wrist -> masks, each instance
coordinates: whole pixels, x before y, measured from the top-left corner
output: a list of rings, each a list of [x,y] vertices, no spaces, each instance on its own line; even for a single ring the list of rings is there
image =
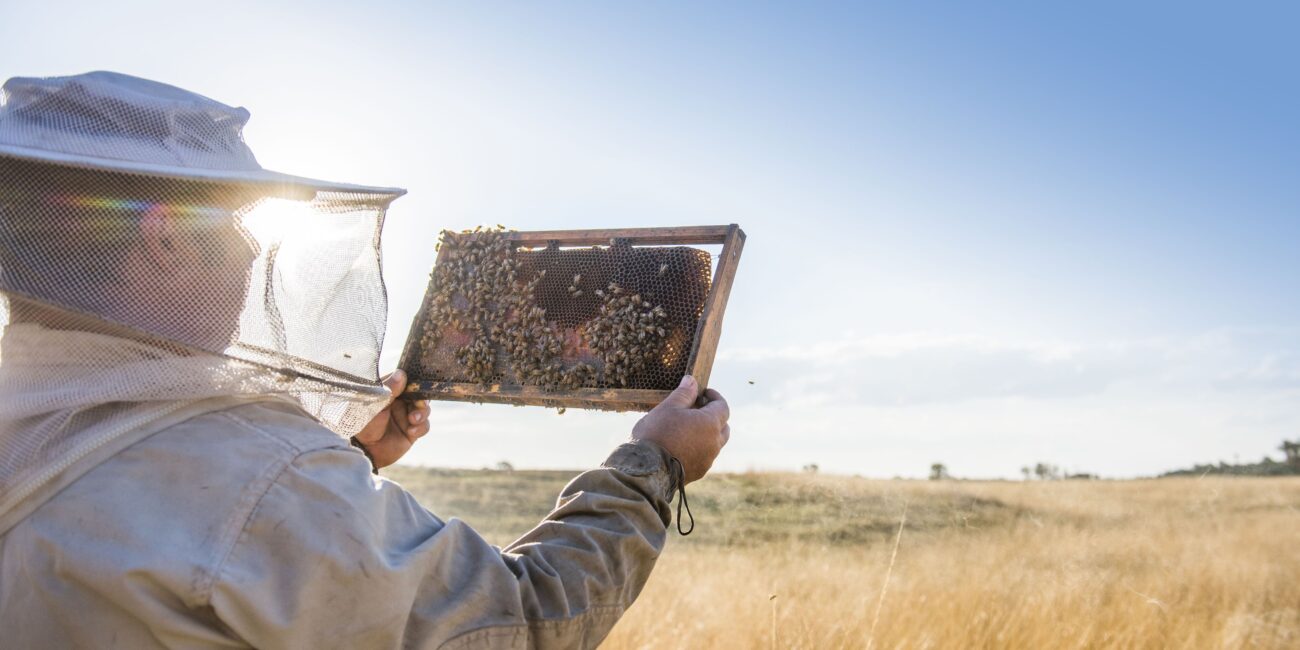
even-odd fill
[[[350,440],[350,444],[362,452],[370,463],[372,468],[372,473],[377,475],[379,471],[379,467],[372,453],[357,437],[353,436]]]
[[[618,470],[633,476],[647,479],[651,486],[651,493],[647,495],[654,502],[662,499],[662,505],[656,504],[660,508],[667,508],[667,504],[677,498],[677,528],[680,535],[688,535],[694,530],[694,520],[686,501],[684,469],[680,461],[662,446],[649,440],[637,439],[619,446],[601,466]],[[690,520],[689,527],[683,528],[682,519],[683,509]],[[670,521],[665,513],[664,525]]]
[[[665,448],[658,444],[647,440],[633,440],[618,446],[600,466],[607,468],[614,469],[634,477],[648,479],[653,489],[654,496],[668,500],[673,492],[670,469],[672,456]]]

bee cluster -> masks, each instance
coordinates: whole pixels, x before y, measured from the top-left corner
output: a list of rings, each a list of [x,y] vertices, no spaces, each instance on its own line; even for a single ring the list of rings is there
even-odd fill
[[[669,310],[640,293],[598,274],[578,272],[549,279],[541,261],[547,251],[520,254],[502,227],[442,234],[439,246],[443,249],[426,306],[426,325],[419,341],[426,367],[440,366],[436,354],[449,352],[460,370],[448,374],[461,375],[478,384],[513,382],[558,391],[587,387],[626,387],[634,383],[639,375],[664,366],[668,356],[676,363],[683,345],[678,341],[673,355],[665,355],[674,331],[683,339],[694,329],[674,328]],[[606,253],[597,247],[583,254],[598,255]],[[656,263],[661,277],[668,265]],[[550,315],[544,304],[559,312]]]
[[[583,330],[583,334],[592,350],[599,355],[604,363],[605,380],[625,387],[631,378],[644,369],[648,359],[657,357],[662,350],[667,333],[663,325],[667,314],[662,306],[652,306],[638,294],[627,295],[619,285],[611,283],[605,291],[597,290],[596,295],[603,299],[598,316],[592,319]]]

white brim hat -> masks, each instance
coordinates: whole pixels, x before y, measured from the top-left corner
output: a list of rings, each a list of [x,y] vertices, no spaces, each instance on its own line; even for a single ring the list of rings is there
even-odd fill
[[[72,167],[200,181],[259,185],[305,192],[332,192],[371,195],[380,200],[392,200],[406,193],[405,189],[334,182],[297,176],[263,169],[243,140],[242,129],[250,116],[249,112],[173,86],[118,73],[101,71],[72,76],[44,78],[11,77],[0,89],[0,156]]]

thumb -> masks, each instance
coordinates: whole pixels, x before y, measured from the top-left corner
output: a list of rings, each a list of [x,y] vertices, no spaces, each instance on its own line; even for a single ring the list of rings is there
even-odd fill
[[[396,370],[383,380],[383,384],[390,392],[390,398],[396,398],[402,393],[407,382],[407,374],[402,370]]]
[[[692,408],[699,394],[699,386],[695,379],[690,375],[684,375],[678,387],[671,392],[661,403],[658,408],[680,408],[687,409]]]

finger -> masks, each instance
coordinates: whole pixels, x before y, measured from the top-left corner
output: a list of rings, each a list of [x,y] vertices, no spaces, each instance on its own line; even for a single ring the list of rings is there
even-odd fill
[[[718,391],[710,389],[706,391],[705,395],[710,401],[701,408],[700,410],[711,414],[718,418],[719,423],[726,423],[729,419],[730,412],[728,403]]]
[[[430,428],[429,424],[426,422],[421,424],[412,425],[405,431],[405,435],[412,443],[425,435],[429,432]]]
[[[416,425],[427,421],[429,415],[430,409],[428,402],[424,400],[408,403],[407,409],[408,411],[408,420],[411,424]]]
[[[383,384],[390,392],[390,399],[395,398],[402,393],[407,382],[407,377],[404,371],[397,369],[383,380]]]
[[[721,432],[721,436],[722,442],[721,446],[725,446],[728,442],[731,434],[731,430],[729,425],[725,425]]]
[[[428,408],[427,402],[421,401],[410,401],[398,399],[393,406],[393,423],[404,437],[412,442],[428,433],[430,427],[427,416]]]
[[[699,391],[699,387],[694,377],[688,375],[684,375],[678,387],[671,392],[656,408],[690,408],[698,395]]]
[[[403,426],[409,422],[409,414],[411,410],[412,404],[409,400],[404,400],[397,397],[389,406],[393,416],[393,422],[399,426]]]

